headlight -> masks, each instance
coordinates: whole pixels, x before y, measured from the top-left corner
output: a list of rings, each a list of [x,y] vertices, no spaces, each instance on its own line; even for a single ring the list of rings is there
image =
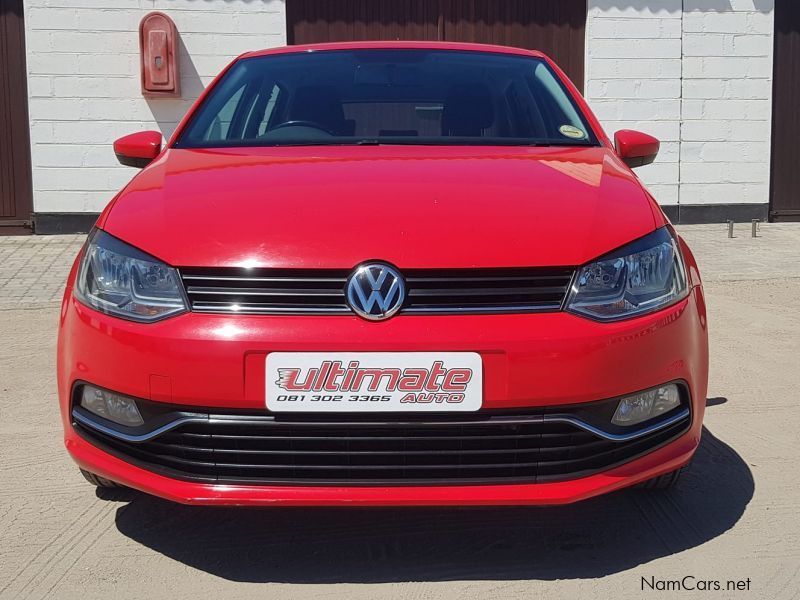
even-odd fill
[[[567,310],[605,321],[618,320],[658,310],[683,298],[689,293],[684,263],[677,242],[667,228],[663,227],[641,239],[581,268],[573,284],[566,306]]]
[[[150,322],[183,312],[187,309],[177,270],[99,230],[92,235],[86,248],[79,270],[75,292],[76,297],[82,302],[102,312],[135,321]]]

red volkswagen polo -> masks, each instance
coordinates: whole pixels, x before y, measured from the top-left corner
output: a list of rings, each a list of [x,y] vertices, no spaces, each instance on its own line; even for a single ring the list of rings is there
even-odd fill
[[[659,141],[641,133],[620,130],[612,144],[576,89],[548,58],[537,52],[490,46],[424,43],[355,43],[282,48],[246,54],[233,61],[200,98],[163,149],[159,132],[140,132],[118,140],[114,146],[121,163],[145,167],[105,210],[71,270],[60,316],[58,383],[66,446],[90,483],[101,486],[123,485],[182,503],[248,505],[380,505],[555,504],[575,501],[638,483],[657,488],[672,486],[698,446],[706,394],[708,359],[704,296],[695,260],[631,168],[653,162]]]

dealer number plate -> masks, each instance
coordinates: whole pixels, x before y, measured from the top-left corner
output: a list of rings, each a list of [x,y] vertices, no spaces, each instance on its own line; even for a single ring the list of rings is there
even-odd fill
[[[475,411],[481,408],[483,387],[481,358],[479,354],[467,352],[349,353],[290,353],[276,352],[268,355],[266,361],[266,405],[268,410],[275,412],[460,412]]]

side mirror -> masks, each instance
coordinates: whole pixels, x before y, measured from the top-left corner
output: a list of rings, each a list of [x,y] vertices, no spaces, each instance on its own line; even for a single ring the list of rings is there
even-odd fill
[[[119,162],[124,165],[138,168],[142,168],[148,165],[161,152],[162,134],[156,131],[144,131],[125,136],[116,140],[113,145],[114,151]]]
[[[616,150],[620,158],[631,168],[639,167],[653,163],[660,149],[660,143],[658,139],[654,137],[644,133],[632,130],[621,130],[615,133],[615,142]]]

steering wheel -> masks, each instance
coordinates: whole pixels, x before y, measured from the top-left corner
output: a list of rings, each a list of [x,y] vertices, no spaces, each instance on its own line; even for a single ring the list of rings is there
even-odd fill
[[[313,121],[307,120],[290,120],[282,123],[272,128],[271,131],[294,126],[310,127],[324,132],[334,137],[336,134],[325,127]]]

